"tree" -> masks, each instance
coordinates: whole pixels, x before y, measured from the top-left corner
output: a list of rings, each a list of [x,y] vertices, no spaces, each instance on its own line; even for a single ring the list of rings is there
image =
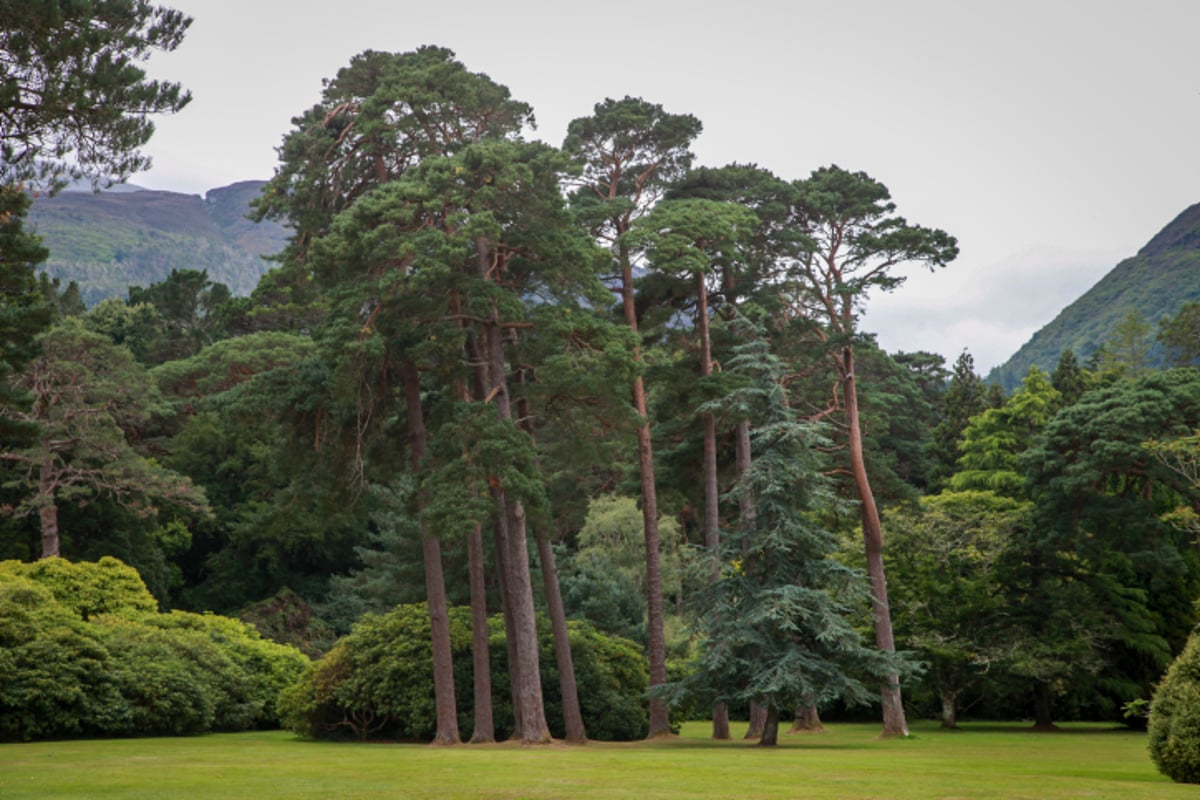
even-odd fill
[[[941,421],[933,428],[930,450],[933,461],[931,490],[939,490],[947,477],[955,471],[960,452],[960,439],[971,418],[983,411],[985,407],[985,387],[975,370],[973,357],[965,349],[955,361],[952,374],[941,403]]]
[[[675,689],[676,695],[689,691],[719,700],[758,703],[767,711],[760,746],[776,745],[781,708],[815,707],[836,698],[859,704],[871,696],[862,680],[880,679],[897,668],[892,655],[867,646],[851,623],[856,603],[866,602],[864,576],[843,566],[834,557],[835,537],[814,521],[822,506],[836,503],[818,453],[827,445],[816,425],[796,420],[787,403],[780,362],[769,353],[760,338],[740,348],[729,366],[750,377],[732,402],[755,406],[753,433],[754,460],[734,490],[753,504],[755,514],[722,540],[722,574],[695,601],[702,641],[696,672]]]
[[[1061,396],[1046,374],[1033,365],[1019,387],[1001,408],[988,408],[972,418],[962,434],[959,447],[962,454],[958,461],[958,471],[951,475],[946,484],[954,491],[981,490],[1016,499],[1026,498],[1025,477],[1018,469],[1019,456],[1033,445],[1037,435],[1061,407]]]
[[[1174,317],[1161,319],[1159,323],[1156,339],[1167,350],[1168,360],[1174,366],[1195,366],[1200,358],[1200,302],[1190,302],[1183,305]]]
[[[179,45],[191,20],[180,12],[141,0],[85,0],[76,3],[57,0],[3,0],[0,4],[0,60],[5,78],[0,87],[0,184],[47,183],[56,187],[71,179],[87,179],[98,185],[119,181],[150,166],[150,159],[139,152],[155,130],[150,115],[176,112],[189,102],[191,96],[175,83],[148,80],[141,64],[155,51],[169,52]]]
[[[1127,313],[1114,327],[1111,334],[1094,355],[1097,362],[1097,368],[1102,380],[1117,380],[1127,378],[1138,378],[1150,371],[1150,353],[1153,342],[1151,324],[1145,320],[1140,311],[1136,310]]]
[[[939,701],[942,727],[955,728],[962,697],[992,668],[1003,661],[1004,651],[998,632],[1003,626],[1004,609],[1001,603],[998,565],[1010,541],[1029,525],[1031,503],[982,491],[948,492],[924,498],[919,505],[893,508],[883,514],[890,534],[886,560],[888,575],[896,579],[892,596],[897,630],[928,666],[926,679]]]
[[[933,268],[946,265],[958,255],[955,239],[943,231],[912,225],[896,214],[887,187],[866,175],[832,166],[815,170],[808,179],[796,182],[792,221],[808,240],[807,248],[789,271],[791,298],[797,314],[814,322],[813,332],[826,346],[837,371],[839,399],[848,443],[850,469],[859,499],[867,567],[871,582],[877,646],[888,654],[895,650],[882,556],[883,531],[867,471],[859,412],[859,390],[856,378],[855,351],[859,312],[871,290],[891,291],[904,281],[892,269],[901,264],[913,262]],[[882,686],[884,735],[908,735],[897,675],[893,675]]]
[[[571,121],[563,147],[580,172],[572,180],[578,188],[571,200],[579,219],[599,241],[610,246],[614,256],[623,316],[628,327],[636,334],[639,326],[634,293],[634,251],[620,238],[630,230],[634,221],[648,212],[670,184],[683,176],[692,162],[690,143],[701,131],[701,123],[691,115],[667,114],[662,107],[633,97],[596,103],[593,115]],[[659,564],[658,501],[650,423],[643,377],[638,373],[631,386],[633,407],[643,423],[637,429],[638,455],[647,566],[647,624],[650,685],[654,688],[667,682],[661,577]],[[650,700],[650,737],[663,736],[671,731],[666,707],[660,700]],[[634,351],[635,362],[642,363],[640,347]]]
[[[48,255],[38,238],[24,229],[24,218],[31,201],[27,193],[15,186],[0,186],[0,405],[15,409],[29,408],[29,398],[14,382],[16,376],[36,354],[35,338],[51,323],[51,308],[44,300],[35,277],[35,269]],[[14,443],[31,435],[34,429],[9,414],[0,416],[0,440]]]
[[[208,503],[202,491],[187,480],[138,453],[128,440],[153,412],[160,398],[149,378],[126,350],[116,347],[101,336],[85,331],[78,320],[70,319],[39,338],[41,355],[26,367],[18,383],[35,398],[29,411],[0,407],[0,414],[39,426],[39,436],[29,446],[4,450],[0,457],[23,467],[19,483],[29,493],[14,511],[19,515],[37,512],[41,529],[43,558],[60,554],[59,505],[65,502],[84,502],[93,495],[109,495],[142,517],[156,514],[159,504],[206,512]]]

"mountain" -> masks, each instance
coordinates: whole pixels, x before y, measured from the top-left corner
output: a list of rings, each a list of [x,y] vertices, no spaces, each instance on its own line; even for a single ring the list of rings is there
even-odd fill
[[[1133,257],[1123,260],[1090,289],[1060,312],[1057,317],[1038,331],[1008,361],[992,370],[987,377],[987,381],[1000,383],[1007,391],[1018,385],[1033,363],[1046,372],[1053,371],[1062,352],[1070,348],[1083,363],[1108,339],[1116,325],[1131,312],[1140,312],[1144,320],[1155,327],[1163,317],[1173,317],[1186,302],[1200,302],[1200,203],[1185,210],[1155,236]]]
[[[210,279],[226,284],[236,295],[248,294],[271,264],[261,257],[281,251],[289,232],[275,222],[255,223],[245,218],[264,181],[245,181],[208,191],[205,197],[125,186],[119,191],[64,191],[51,197],[40,197],[34,200],[29,217],[30,227],[40,235],[51,254],[44,268],[50,276],[78,282],[84,302],[90,306],[109,296],[126,297],[129,285],[144,286],[164,280],[173,269],[207,270]]]

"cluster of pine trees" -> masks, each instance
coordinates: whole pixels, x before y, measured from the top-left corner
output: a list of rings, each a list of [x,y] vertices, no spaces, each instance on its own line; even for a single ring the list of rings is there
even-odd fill
[[[21,193],[6,191],[5,274],[21,275],[22,351],[10,350],[3,378],[0,558],[116,556],[137,567],[162,606],[256,616],[278,635],[322,653],[364,613],[424,601],[430,627],[437,742],[458,742],[463,690],[454,687],[453,607],[471,608],[474,741],[491,739],[488,612],[502,611],[515,737],[548,741],[537,612],[549,617],[565,739],[586,739],[567,621],[578,617],[646,648],[650,736],[668,733],[670,701],[712,709],[715,735],[728,735],[728,713],[752,713],[764,741],[773,741],[782,710],[811,725],[818,710],[880,702],[887,734],[907,733],[906,712],[939,710],[948,725],[962,708],[1005,717],[1115,716],[1139,706],[1193,626],[1200,568],[1195,543],[1200,375],[1193,367],[1149,373],[1119,357],[1083,368],[1067,353],[1050,376],[1034,368],[1011,397],[982,385],[967,353],[949,371],[938,355],[883,353],[857,323],[869,294],[896,288],[900,263],[942,267],[957,255],[953,237],[899,217],[884,185],[833,165],[791,181],[749,164],[697,169],[690,149],[701,122],[637,98],[605,101],[571,124],[561,148],[528,139],[533,109],[441,47],[402,53],[363,52],[326,84],[320,102],[296,117],[254,213],[287,223],[293,234],[275,267],[245,299],[191,270],[90,308],[27,269],[44,257],[20,228]]]

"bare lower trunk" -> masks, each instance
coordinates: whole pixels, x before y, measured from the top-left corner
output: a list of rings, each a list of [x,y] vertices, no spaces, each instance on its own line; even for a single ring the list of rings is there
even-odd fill
[[[1057,730],[1057,726],[1053,723],[1052,702],[1052,696],[1049,684],[1038,680],[1035,684],[1034,702],[1035,706],[1035,729],[1041,731],[1052,731]]]
[[[749,711],[749,723],[744,739],[751,739],[760,738],[763,734],[765,724],[767,715],[767,708],[751,700]]]
[[[760,737],[759,746],[775,746],[778,744],[779,710],[777,705],[771,703],[766,708],[762,736]]]
[[[713,705],[712,714],[712,738],[720,740],[727,740],[731,738],[730,722],[727,703],[722,702],[718,702]]]
[[[545,743],[551,740],[545,716],[541,683],[536,625],[527,540],[526,516],[522,500],[508,496],[503,487],[496,483],[497,513],[507,519],[506,566],[508,592],[507,601],[511,609],[519,673],[515,677],[515,692],[520,695],[519,724],[521,741],[527,743]],[[492,398],[501,419],[511,423],[513,418],[506,374],[502,339],[497,312],[493,307],[492,317],[485,327],[489,379],[488,394]],[[478,252],[481,274],[485,274],[490,261],[485,244],[481,239]]]
[[[879,650],[888,653],[896,652],[882,554],[883,549],[882,526],[866,469],[858,407],[857,389],[855,380],[853,351],[849,346],[842,350],[841,371],[844,382],[844,400],[852,471],[859,496],[867,569],[871,587],[876,644]],[[884,737],[909,735],[901,694],[898,674],[894,672],[885,677],[881,692]]]
[[[39,476],[39,492],[45,500],[39,511],[42,547],[41,559],[60,556],[60,542],[57,506],[54,499],[52,464],[48,461],[41,466]]]
[[[493,497],[499,512],[494,527],[494,540],[496,547],[497,572],[500,591],[506,638],[506,655],[509,671],[511,699],[513,711],[513,730],[510,738],[518,740],[522,738],[522,722],[520,684],[520,670],[521,666],[517,651],[517,636],[512,607],[510,599],[513,593],[509,585],[509,574],[508,523],[504,508],[504,498],[493,489]]]
[[[428,612],[430,621],[434,674],[435,702],[437,722],[434,744],[457,744],[460,740],[457,721],[456,702],[448,618],[448,611],[441,558],[440,543],[436,537],[428,534],[424,518],[424,496],[418,492],[417,510],[421,534]],[[406,362],[402,368],[410,451],[414,469],[418,469],[426,448],[426,431],[420,399],[419,373],[415,365]]]
[[[537,542],[548,609],[551,618],[563,705],[564,724],[566,741],[572,743],[584,743],[587,737],[580,707],[564,606],[562,600],[552,545],[547,538],[538,536]]]
[[[945,729],[950,729],[957,728],[957,693],[948,691],[940,692],[941,712],[941,727]]]
[[[818,710],[815,706],[809,705],[796,708],[793,724],[790,732],[795,734],[806,733],[823,733],[825,729],[821,721]]]
[[[470,743],[495,742],[493,707],[492,703],[489,646],[489,635],[486,604],[486,586],[484,568],[482,531],[477,524],[468,537],[468,548],[472,634],[474,708],[474,727]]]

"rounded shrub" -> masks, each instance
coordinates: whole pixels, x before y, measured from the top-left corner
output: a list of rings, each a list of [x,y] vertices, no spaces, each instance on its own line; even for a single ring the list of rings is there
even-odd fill
[[[59,557],[46,558],[30,563],[15,561],[0,562],[0,576],[8,575],[25,577],[49,589],[58,603],[72,610],[84,620],[100,614],[114,614],[136,618],[158,611],[157,603],[135,568],[107,555],[96,562],[72,562]]]
[[[424,604],[402,605],[383,615],[368,614],[294,685],[282,693],[280,702],[283,727],[313,738],[376,738],[430,740],[435,734],[436,720],[429,621]],[[642,697],[648,682],[643,654],[636,643],[601,633],[585,623],[571,622],[569,628],[581,708],[589,738],[619,741],[644,738],[649,727]],[[469,700],[473,696],[470,615],[468,608],[451,608],[449,615],[460,732],[467,737],[473,727]],[[511,732],[513,721],[503,620],[496,616],[488,623],[495,734],[502,739]],[[544,703],[551,734],[563,737],[561,697],[550,626],[546,619],[539,617],[539,641]]]
[[[1171,665],[1155,693],[1150,706],[1149,731],[1149,750],[1154,763],[1163,774],[1180,783],[1200,783],[1200,634],[1192,633],[1183,651]]]

